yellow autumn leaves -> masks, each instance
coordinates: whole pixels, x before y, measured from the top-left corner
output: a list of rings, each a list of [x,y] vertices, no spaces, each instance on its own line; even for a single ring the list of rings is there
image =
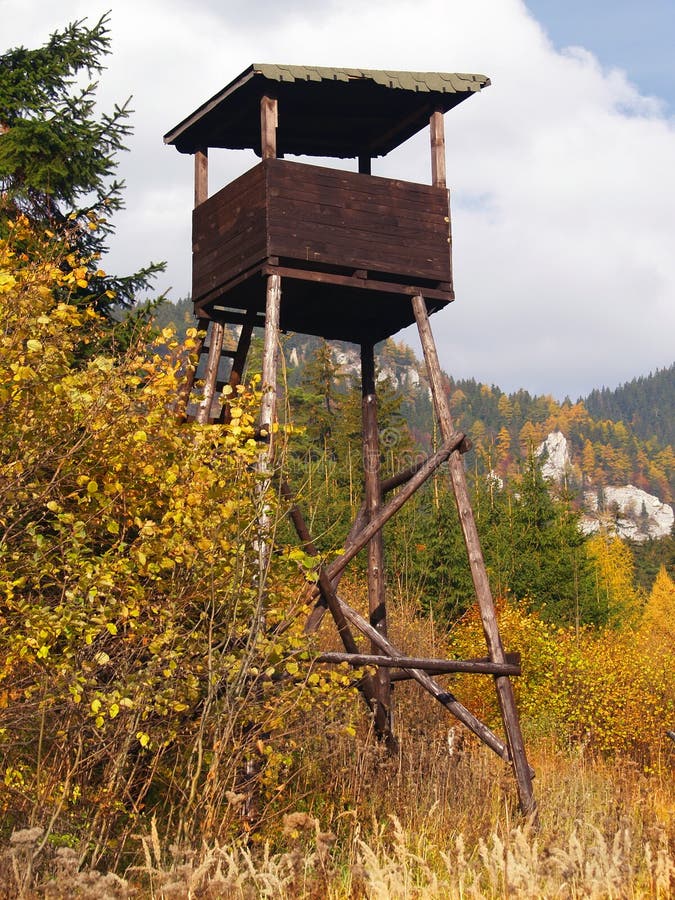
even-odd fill
[[[83,266],[61,238],[35,233],[23,219],[0,244],[0,597],[0,764],[25,773],[24,803],[47,802],[66,784],[79,789],[80,805],[97,804],[119,792],[162,797],[168,779],[177,797],[191,796],[196,822],[202,786],[219,791],[262,734],[267,734],[261,777],[271,792],[289,764],[287,725],[319,702],[332,705],[349,684],[312,672],[297,599],[303,576],[290,554],[273,554],[269,565],[261,563],[259,525],[263,506],[268,520],[281,516],[274,490],[262,488],[254,465],[261,451],[253,436],[260,392],[242,386],[232,393],[230,426],[178,425],[177,397],[197,343],[194,330],[181,345],[169,329],[154,338],[146,335],[126,353],[117,356],[104,349],[101,320],[92,310],[68,304],[68,290],[83,279]],[[123,803],[110,811],[111,823],[134,812]]]

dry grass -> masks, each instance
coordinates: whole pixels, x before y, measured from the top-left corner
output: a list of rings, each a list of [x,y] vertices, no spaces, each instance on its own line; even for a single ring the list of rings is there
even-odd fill
[[[309,898],[313,900],[415,898],[651,898],[665,900],[675,894],[675,798],[671,789],[675,749],[646,771],[629,758],[603,759],[550,738],[527,741],[541,818],[536,829],[519,815],[511,769],[438,710],[438,705],[413,684],[398,683],[395,693],[400,752],[390,757],[368,733],[360,702],[355,699],[351,720],[361,723],[355,739],[347,736],[343,727],[350,714],[345,708],[330,724],[323,713],[308,717],[296,739],[301,750],[292,775],[270,801],[260,803],[257,821],[241,840],[175,845],[175,831],[152,820],[137,837],[133,856],[114,872],[79,870],[82,849],[57,848],[44,841],[39,829],[15,833],[0,853],[0,898],[189,898]],[[395,639],[401,646],[416,646],[430,655],[439,655],[433,630],[418,635],[415,617],[402,615]]]
[[[396,757],[387,759],[369,739],[339,742],[326,770],[317,762],[307,768],[285,805],[298,806],[284,813],[284,802],[268,809],[259,834],[229,846],[177,847],[152,824],[147,834],[139,835],[137,862],[121,875],[78,870],[75,850],[46,848],[36,857],[40,829],[16,833],[2,855],[0,874],[8,897],[167,898],[388,898],[669,898],[675,886],[673,798],[666,774],[645,776],[635,766],[589,760],[579,754],[562,754],[542,745],[533,753],[541,821],[536,831],[514,811],[512,778],[503,763],[481,748],[468,747],[450,754],[446,736],[424,742],[408,732]],[[301,798],[311,784],[315,789]]]

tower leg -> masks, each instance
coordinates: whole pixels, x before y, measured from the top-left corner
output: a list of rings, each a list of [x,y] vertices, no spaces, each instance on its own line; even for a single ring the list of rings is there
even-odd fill
[[[224,327],[222,323],[213,321],[211,325],[209,349],[204,380],[204,396],[199,405],[196,420],[198,424],[207,424],[211,416],[212,403],[215,396],[218,371],[224,338]]]
[[[272,521],[265,497],[271,481],[274,449],[273,443],[276,402],[277,351],[278,346],[281,293],[281,277],[274,274],[267,277],[266,312],[262,364],[262,396],[260,416],[260,429],[268,432],[268,442],[265,451],[261,453],[256,464],[256,469],[262,478],[256,488],[259,500],[257,548],[258,554],[258,605],[255,628],[264,627],[265,615],[265,585],[270,555]]]
[[[366,506],[369,519],[380,511],[381,504],[380,459],[375,380],[374,347],[372,343],[361,344],[363,462]],[[368,586],[370,623],[382,636],[387,637],[387,626],[385,596],[383,535],[380,529],[370,540],[368,546]],[[389,670],[380,666],[374,679],[376,690],[374,701],[374,713],[375,729],[379,738],[385,740],[392,750],[395,746],[392,730],[391,684]],[[372,644],[372,652],[378,655],[379,649]]]
[[[272,453],[272,426],[275,420],[276,400],[277,364],[281,295],[281,277],[277,274],[270,274],[267,279],[265,324],[262,363],[262,399],[260,417],[260,426],[269,430],[270,439],[268,458]]]
[[[448,463],[473,581],[481,615],[489,656],[493,662],[504,664],[506,659],[498,627],[493,600],[468,492],[464,468],[460,454],[456,451],[451,454]],[[527,761],[512,685],[507,676],[495,676],[495,684],[512,763],[517,783],[520,806],[523,814],[536,816],[536,808],[530,771]],[[440,365],[424,299],[421,295],[416,295],[412,302],[423,351],[436,414],[443,439],[447,440],[453,432],[453,424],[447,399],[442,386]]]

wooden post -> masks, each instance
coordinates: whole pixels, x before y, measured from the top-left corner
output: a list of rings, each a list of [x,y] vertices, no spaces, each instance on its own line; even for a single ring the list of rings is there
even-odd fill
[[[254,310],[248,312],[242,325],[236,351],[233,360],[229,383],[232,388],[236,388],[241,382],[244,368],[251,342],[256,314]]]
[[[208,199],[208,149],[204,148],[196,151],[194,155],[195,159],[194,184],[194,204],[195,208]]]
[[[209,343],[209,348],[204,379],[204,396],[199,405],[196,420],[198,424],[208,424],[211,414],[212,403],[215,396],[218,371],[224,338],[224,327],[222,323],[213,321],[210,328]]]
[[[222,424],[231,422],[230,411],[231,401],[236,398],[235,390],[242,380],[244,368],[250,347],[256,315],[255,310],[249,310],[242,324],[236,350],[234,354],[228,384],[234,390],[227,401],[223,404],[219,420]]]
[[[195,152],[194,157],[194,204],[195,208],[208,198],[208,151],[206,148]],[[205,333],[199,340],[196,348],[197,362],[194,368],[190,368],[186,376],[185,384],[182,389],[178,407],[179,420],[183,421],[186,417],[189,400],[194,384],[196,373],[209,324],[208,320],[199,323],[198,328]]]
[[[424,462],[395,497],[379,510],[363,528],[356,533],[351,541],[346,544],[344,552],[326,567],[326,573],[332,585],[349,563],[357,554],[386,523],[448,458],[453,450],[462,444],[465,439],[463,434],[459,433],[454,436]],[[318,629],[325,611],[319,603],[312,612],[305,627],[306,633],[312,633]],[[314,587],[312,597],[318,596],[319,590]]]
[[[372,163],[370,153],[363,153],[359,154],[358,161],[358,172],[362,174],[371,175],[371,167]]]
[[[281,294],[281,277],[277,274],[272,274],[267,277],[266,310],[262,364],[262,381],[261,385],[262,395],[260,418],[260,427],[269,430],[270,440],[268,455],[271,459],[272,449],[272,427],[275,420],[276,398],[277,364]]]
[[[261,159],[277,158],[277,147],[276,132],[278,125],[278,105],[276,99],[266,95],[261,98],[260,104],[261,120]]]
[[[442,111],[438,110],[430,116],[431,153],[432,185],[439,187],[446,187],[446,161],[445,152],[444,119]]]
[[[362,343],[361,349],[363,461],[365,498],[369,521],[381,511],[380,461],[375,374],[374,345],[370,343]],[[370,623],[382,636],[387,637],[387,626],[385,596],[383,534],[381,528],[371,538],[368,545],[368,588]],[[376,734],[390,742],[392,737],[391,690],[388,670],[381,668],[376,673],[375,680],[377,691],[374,715]],[[372,653],[377,653],[377,647],[372,645]]]
[[[471,504],[461,455],[455,451],[450,455],[448,463],[475,590],[479,606],[488,650],[491,661],[505,665],[506,659],[499,632],[494,605]],[[536,808],[530,771],[527,761],[512,685],[507,676],[495,676],[495,683],[518,789],[520,805],[524,814],[536,816]],[[434,405],[442,436],[445,441],[453,432],[453,424],[448,402],[443,387],[440,365],[424,299],[421,295],[415,295],[412,302],[424,355]]]
[[[339,634],[345,648],[349,655],[357,654],[359,649],[347,622],[341,610],[335,587],[328,578],[324,570],[320,568],[319,575],[319,585],[325,602],[332,614]],[[310,555],[315,557],[319,555],[301,511],[297,503],[293,502],[293,496],[288,483],[282,480],[281,491],[283,498],[292,503],[289,512],[290,517],[298,536],[303,543],[303,549]],[[376,688],[372,676],[365,674],[360,684],[360,690],[371,713],[376,697]]]

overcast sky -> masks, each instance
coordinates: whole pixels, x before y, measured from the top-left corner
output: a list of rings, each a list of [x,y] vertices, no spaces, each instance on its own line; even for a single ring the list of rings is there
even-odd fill
[[[670,0],[569,0],[565,3],[543,0],[411,0],[250,0],[236,3],[229,0],[106,0],[62,0],[58,5],[32,0],[0,0],[1,48],[40,45],[54,29],[83,16],[93,22],[110,7],[113,49],[99,92],[105,106],[133,95],[135,133],[119,170],[127,183],[127,210],[119,216],[107,269],[121,273],[162,258],[169,264],[160,285],[176,300],[189,292],[192,160],[162,143],[162,135],[253,62],[485,73],[493,85],[446,115],[448,174],[452,200],[456,302],[432,319],[443,367],[456,377],[473,377],[511,391],[520,388],[574,399],[601,385],[612,386],[673,362],[675,325],[675,83],[674,72],[675,4]],[[372,167],[374,174],[429,181],[428,135],[424,132]],[[248,152],[212,151],[211,191],[257,162]]]

